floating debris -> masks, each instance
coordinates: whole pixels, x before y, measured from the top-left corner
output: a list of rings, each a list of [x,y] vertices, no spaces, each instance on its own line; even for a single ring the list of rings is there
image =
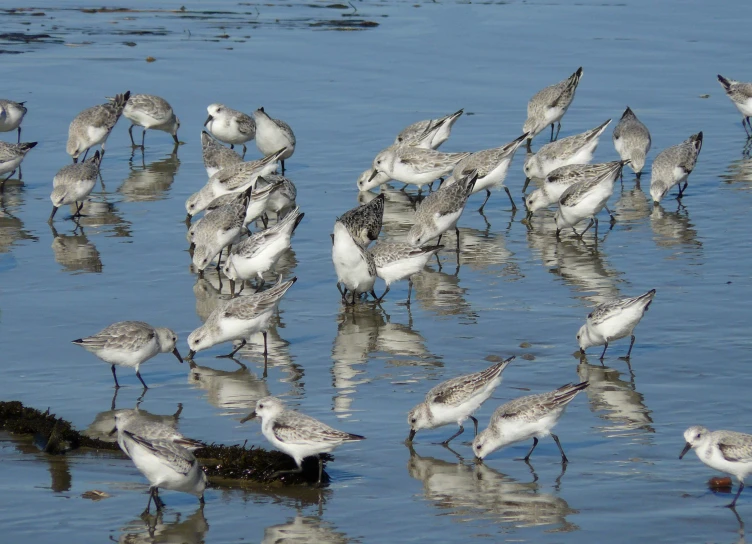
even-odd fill
[[[732,488],[732,481],[730,477],[712,477],[708,482],[708,486],[712,491],[717,492],[730,493]]]
[[[91,490],[83,493],[81,496],[86,499],[97,501],[107,498],[111,497],[111,495],[105,492],[98,490]]]
[[[151,56],[149,56],[146,58],[146,62],[148,63],[155,62],[157,59]]]
[[[307,458],[303,464],[303,471],[298,474],[287,474],[277,478],[271,477],[276,471],[296,469],[295,461],[289,456],[279,451],[269,451],[253,446],[212,444],[193,452],[202,464],[207,475],[214,485],[267,484],[279,486],[316,484],[318,477],[318,461],[314,458]],[[33,435],[43,451],[50,454],[60,454],[79,449],[88,449],[110,451],[120,451],[118,444],[88,437],[74,429],[70,423],[50,413],[27,407],[18,401],[0,402],[0,428],[12,434]],[[322,454],[325,463],[334,459],[330,454]],[[330,477],[324,472],[322,482],[327,483]]]

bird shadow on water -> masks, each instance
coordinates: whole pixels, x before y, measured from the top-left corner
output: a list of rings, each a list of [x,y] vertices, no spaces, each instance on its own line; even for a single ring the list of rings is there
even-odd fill
[[[120,529],[121,534],[117,541],[110,535],[110,541],[126,544],[147,543],[178,542],[182,544],[197,544],[205,542],[206,535],[209,530],[209,525],[206,519],[203,505],[190,515],[184,518],[181,512],[169,512],[159,511],[155,514],[143,513],[140,517],[129,522]]]
[[[466,464],[461,457],[457,463],[420,455],[409,445],[410,455],[407,466],[408,474],[413,478],[422,482],[424,497],[443,513],[449,513],[458,523],[465,522],[469,519],[490,521],[494,525],[517,527],[528,527],[554,525],[552,532],[570,532],[579,530],[578,526],[569,521],[566,517],[579,512],[569,507],[564,499],[554,494],[543,492],[534,469],[529,465],[534,480],[527,483],[520,482],[482,463]],[[553,487],[558,490],[564,470]]]

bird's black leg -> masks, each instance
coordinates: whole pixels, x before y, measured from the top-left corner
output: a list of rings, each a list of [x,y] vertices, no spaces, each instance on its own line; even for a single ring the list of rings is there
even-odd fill
[[[224,355],[217,356],[217,358],[233,358],[236,353],[243,347],[246,345],[247,341],[243,339],[240,345],[231,352],[231,353]]]
[[[136,373],[137,376],[141,382],[144,388],[144,389],[148,389],[148,387],[145,383],[140,374],[139,370],[137,370]]]
[[[562,464],[564,464],[568,463],[568,460],[563,450],[559,440],[558,436],[552,433],[551,434],[551,435],[558,447],[560,451],[562,460]]]
[[[729,508],[735,508],[735,505],[744,488],[744,483],[740,481],[739,486],[739,490],[737,494],[733,500],[729,505],[726,506]]]
[[[632,349],[635,342],[635,335],[631,335],[631,340],[629,349],[625,359],[629,360],[630,358]]]
[[[134,129],[135,124],[131,124],[128,131],[132,143],[132,147],[134,148],[137,147],[133,138],[132,131],[133,127]]]
[[[608,347],[608,341],[606,341],[603,352],[602,353],[599,359],[602,361],[603,361],[606,351]]]
[[[486,197],[483,203],[479,209],[478,210],[481,214],[483,211],[483,210],[491,195],[491,194],[490,190],[486,189]]]
[[[470,416],[468,417],[472,420],[474,424],[475,436],[477,436],[478,432],[478,422],[476,418],[472,416]]]
[[[115,388],[117,389],[120,387],[117,378],[116,373],[116,369],[114,363],[111,367],[112,374],[115,382]]]
[[[515,204],[513,200],[510,192],[508,188],[509,187],[504,186],[504,189],[508,196],[511,204],[512,206],[512,210],[513,212],[517,210],[517,206]],[[490,193],[489,191],[489,195],[490,197]]]
[[[441,443],[441,444],[446,446],[447,445],[455,438],[460,435],[464,432],[464,427],[460,424],[459,429],[456,433],[446,440],[442,442]]]
[[[538,441],[537,437],[533,437],[533,445],[528,453],[524,458],[524,461],[529,461],[529,459],[534,450],[538,444],[539,440]]]

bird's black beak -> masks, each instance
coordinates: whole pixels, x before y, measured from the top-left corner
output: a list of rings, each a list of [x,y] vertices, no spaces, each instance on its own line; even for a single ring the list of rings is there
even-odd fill
[[[417,431],[413,429],[411,429],[409,435],[407,439],[408,442],[412,442],[415,435]]]
[[[479,457],[475,456],[474,459],[477,464],[483,464],[483,459]]]
[[[51,224],[56,213],[58,209],[58,207],[53,206],[53,208],[50,216],[47,222]]]
[[[108,434],[108,436],[112,436],[117,433],[117,427],[114,427]]]
[[[240,422],[241,424],[252,419],[254,419],[258,416],[257,415],[254,409],[248,416],[247,416],[240,420]]]
[[[194,350],[189,350],[189,353],[187,357],[185,358],[188,359],[190,361],[192,361],[194,356],[196,353]]]
[[[183,363],[184,362],[177,348],[175,348],[172,352],[180,362],[181,363]]]
[[[173,138],[176,145],[178,145],[180,143],[178,138],[176,134],[173,134]]]
[[[692,448],[692,445],[690,443],[686,443],[686,444],[679,456],[679,459],[682,459],[685,454]]]
[[[213,118],[213,116],[211,115],[209,115],[205,122],[203,126],[206,126]]]
[[[372,181],[378,174],[378,170],[374,169],[372,174],[371,175],[368,180],[368,182]]]

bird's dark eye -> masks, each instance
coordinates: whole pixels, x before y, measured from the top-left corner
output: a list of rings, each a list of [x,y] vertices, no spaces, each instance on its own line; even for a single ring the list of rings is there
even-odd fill
[[[696,436],[696,439],[700,439],[701,437],[702,436],[698,433]]]
[[[417,421],[417,419],[416,418],[412,418],[411,421],[411,423],[416,423]]]
[[[381,162],[381,160],[377,160],[377,164],[380,164]]]
[[[265,406],[263,404],[259,404],[258,408],[262,408]]]
[[[482,444],[478,444],[475,446],[477,450],[480,450],[482,446]]]

